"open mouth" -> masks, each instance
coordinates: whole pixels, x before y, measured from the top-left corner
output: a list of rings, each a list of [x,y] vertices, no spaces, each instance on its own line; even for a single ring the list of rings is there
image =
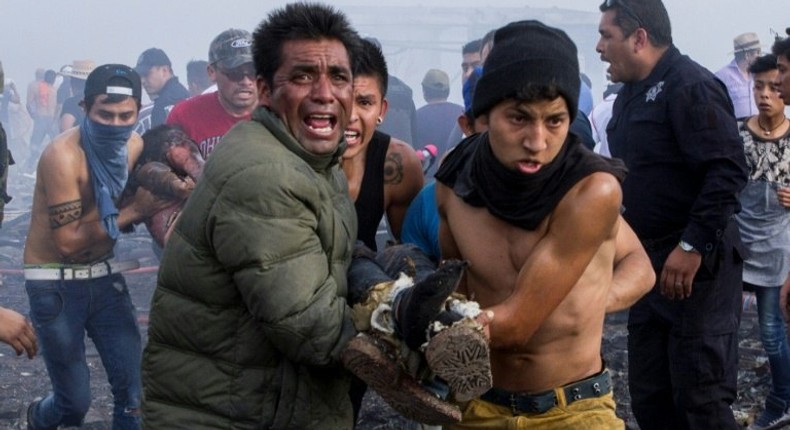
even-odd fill
[[[317,134],[324,135],[328,134],[332,132],[337,122],[335,115],[325,114],[313,114],[308,116],[303,120],[308,129]]]
[[[528,174],[532,174],[538,172],[541,168],[542,165],[538,162],[526,160],[518,162],[518,169],[521,173]]]
[[[346,141],[349,146],[352,146],[360,143],[361,135],[362,134],[358,131],[352,130],[346,130],[344,134],[345,136]]]

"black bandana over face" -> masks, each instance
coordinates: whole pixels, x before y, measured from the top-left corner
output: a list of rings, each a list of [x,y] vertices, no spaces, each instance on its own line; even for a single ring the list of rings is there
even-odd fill
[[[456,194],[471,206],[487,208],[491,214],[515,226],[534,231],[552,211],[568,191],[583,178],[595,172],[606,172],[615,176],[621,183],[625,179],[627,170],[621,160],[602,157],[581,145],[577,136],[570,134],[555,159],[534,174],[526,175],[507,169],[494,157],[487,132],[466,138],[445,159],[435,176],[436,180],[453,189]]]

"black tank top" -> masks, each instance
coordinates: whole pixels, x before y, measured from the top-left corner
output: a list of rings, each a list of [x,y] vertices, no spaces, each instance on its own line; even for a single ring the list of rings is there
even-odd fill
[[[355,203],[355,207],[358,218],[358,239],[364,242],[367,246],[376,252],[376,233],[384,213],[384,165],[391,137],[376,130],[367,148],[364,174],[357,199]]]

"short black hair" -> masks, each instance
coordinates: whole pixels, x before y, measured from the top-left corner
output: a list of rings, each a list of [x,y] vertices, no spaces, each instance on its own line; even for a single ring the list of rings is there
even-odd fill
[[[361,41],[361,47],[354,58],[353,69],[353,73],[354,77],[361,76],[365,76],[372,77],[378,80],[380,90],[382,97],[386,96],[388,85],[388,70],[385,58],[379,46],[366,38]]]
[[[772,47],[772,53],[778,57],[782,56],[789,60],[790,60],[790,36],[785,38],[777,38],[774,43]]]
[[[479,53],[482,45],[482,39],[477,39],[470,41],[463,45],[462,50],[462,54]]]
[[[599,7],[600,12],[605,12],[609,10],[615,10],[616,14],[614,22],[622,31],[624,35],[628,36],[641,27],[646,30],[650,43],[657,47],[665,47],[672,44],[672,37],[671,24],[667,10],[661,0],[618,0],[612,4],[609,0],[605,0]]]
[[[56,79],[56,75],[57,75],[55,71],[51,69],[47,70],[44,75],[44,81],[50,84],[54,83]]]
[[[748,72],[752,74],[756,74],[778,69],[777,68],[777,59],[776,55],[772,54],[767,54],[757,58],[748,68]]]
[[[190,83],[194,82],[202,88],[206,88],[212,85],[212,83],[209,77],[207,67],[209,62],[205,60],[192,60],[187,63],[187,82]]]
[[[281,65],[283,56],[282,47],[287,41],[302,40],[310,40],[333,39],[340,41],[345,47],[349,56],[349,63],[353,64],[360,46],[360,38],[344,14],[331,6],[317,3],[298,2],[289,4],[273,11],[259,25],[253,35],[253,58],[257,75],[262,77],[269,85],[273,85],[273,78],[275,73]]]
[[[482,55],[482,50],[486,45],[495,43],[494,42],[494,38],[497,29],[492,29],[484,35],[484,36],[481,40],[480,51]]]

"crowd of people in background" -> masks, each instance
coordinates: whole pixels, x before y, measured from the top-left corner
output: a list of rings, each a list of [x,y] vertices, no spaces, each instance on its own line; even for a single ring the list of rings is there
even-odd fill
[[[773,40],[768,54],[754,31],[734,36],[731,62],[714,73],[683,54],[673,41],[669,15],[661,0],[608,0],[601,4],[596,50],[607,65],[607,88],[597,90],[580,68],[576,46],[564,31],[533,20],[515,21],[459,46],[462,86],[451,88],[448,70],[428,69],[417,92],[389,72],[379,39],[359,37],[342,12],[318,3],[293,3],[273,10],[253,32],[229,27],[210,41],[207,59],[190,61],[182,84],[167,53],[154,46],[142,52],[133,64],[99,64],[84,58],[58,68],[40,68],[25,89],[0,74],[0,226],[10,168],[36,180],[23,264],[30,315],[0,307],[0,340],[30,358],[43,356],[53,392],[30,402],[25,412],[27,430],[81,426],[92,401],[84,346],[86,333],[96,345],[114,394],[113,428],[354,428],[368,386],[414,425],[443,425],[447,428],[625,428],[615,409],[611,377],[600,355],[605,314],[628,310],[628,386],[633,414],[641,429],[738,429],[731,407],[736,399],[738,332],[744,291],[755,293],[761,341],[770,364],[771,386],[762,411],[748,425],[751,430],[775,429],[790,424],[790,345],[787,334],[790,257],[790,119],[790,35]],[[160,266],[152,302],[148,342],[143,345],[123,272],[137,267],[137,261],[118,261],[112,252],[118,238],[142,222],[149,226]],[[463,106],[447,100],[455,90],[463,95]],[[153,102],[143,107],[143,90]]]

